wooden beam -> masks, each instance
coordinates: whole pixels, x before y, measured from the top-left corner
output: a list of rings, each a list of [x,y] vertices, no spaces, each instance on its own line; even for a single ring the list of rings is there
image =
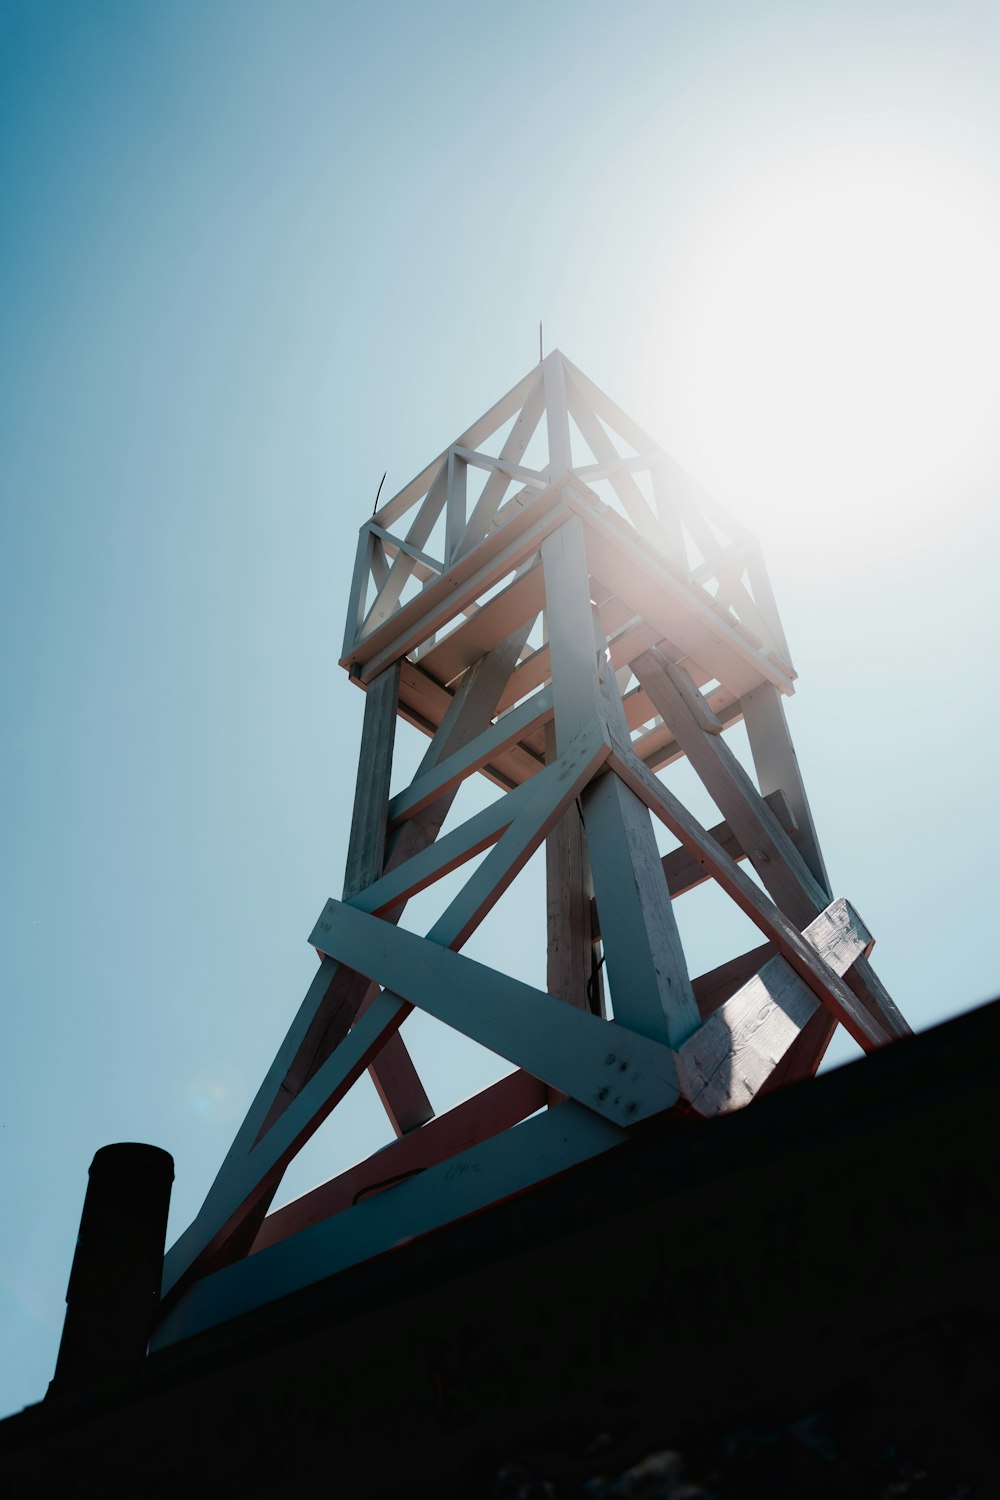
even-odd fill
[[[357,675],[367,682],[394,659],[408,653],[446,625],[469,604],[535,553],[547,534],[566,516],[558,487],[541,494],[532,507],[513,516],[507,525],[453,565],[439,582],[429,584],[420,597],[403,605],[381,629],[357,645],[340,665],[357,665]]]
[[[330,900],[310,938],[318,946],[324,945],[346,965],[366,971],[370,977],[488,1049],[557,1088],[614,1124],[628,1126],[670,1107],[678,1097],[671,1049],[619,1026],[610,1038],[608,1022],[458,953]]]
[[[631,747],[612,738],[612,767],[684,845],[690,849],[746,914],[770,940],[866,1052],[893,1039],[886,1020],[872,1016],[837,975],[825,965],[794,925],[708,834],[675,797],[637,757]]]
[[[666,722],[742,848],[746,850],[758,877],[777,905],[801,930],[828,904],[828,893],[820,887],[796,848],[717,729],[719,724],[706,725],[707,704],[682,667],[672,664],[656,649],[640,655],[632,664],[636,677]]]
[[[661,862],[669,894],[672,900],[712,878],[700,860],[688,849],[683,846],[663,856]],[[734,860],[741,861],[747,859],[747,853],[734,834],[729,824],[724,821],[707,830],[707,834]],[[771,793],[766,800],[788,832],[795,832],[795,824],[782,792]],[[599,914],[595,902],[592,913],[593,935],[600,936]]]
[[[638,614],[718,680],[741,695],[767,679],[788,693],[793,689],[790,679],[773,661],[743,638],[732,621],[725,621],[714,609],[703,591],[679,578],[667,558],[657,556],[628,534],[628,524],[606,509],[602,510],[596,496],[575,485],[566,489],[566,504],[586,520],[591,571]]]
[[[524,620],[535,617],[544,605],[544,582],[542,568],[539,561],[523,571],[502,590],[420,656],[420,665],[441,683],[448,684],[502,640],[507,638]]]
[[[706,1020],[727,1000],[760,971],[775,954],[774,944],[765,943],[729,960],[707,972],[692,979],[692,985],[701,1018]],[[826,1014],[821,1006],[816,1010]]]
[[[591,923],[592,900],[589,868],[582,817],[578,803],[573,802],[546,838],[547,987],[548,993],[568,1003],[600,1013],[600,1006],[591,1003],[590,990],[594,989],[596,969]],[[556,760],[554,726],[546,727],[547,759],[550,764]]]
[[[154,1353],[382,1253],[390,1255],[401,1242],[478,1211],[624,1142],[628,1134],[586,1109],[569,1102],[556,1110],[546,1111],[402,1183],[389,1192],[371,1196],[350,1209],[192,1285],[183,1296],[164,1307],[149,1345]]]
[[[502,467],[498,466],[487,480],[474,509],[466,530],[456,550],[456,559],[471,551],[483,541],[497,517],[498,510],[511,481],[511,475]],[[544,406],[544,391],[541,376],[536,374],[536,380],[501,450],[500,461],[516,465],[526,449],[538,425]]]
[[[446,517],[445,564],[450,565],[456,553],[467,524],[466,510],[467,498],[467,462],[452,448],[449,452],[448,459]]]
[[[257,1236],[251,1253],[256,1253],[349,1208],[376,1191],[384,1191],[410,1175],[438,1164],[522,1121],[546,1104],[546,1086],[522,1070],[516,1070],[413,1132],[267,1216]]]
[[[344,898],[349,899],[359,891],[375,883],[382,874],[400,673],[398,661],[370,684],[366,696],[355,800],[345,873]],[[404,1043],[398,1034],[389,1039],[383,1053],[370,1064],[369,1074],[397,1135],[402,1135],[429,1120],[434,1111]]]
[[[539,380],[537,369],[532,369],[486,413],[461,434],[452,446],[458,445],[475,448],[508,420],[523,404]],[[390,526],[425,495],[436,473],[447,458],[448,448],[445,449],[376,513],[375,519],[384,527]]]
[[[515,744],[533,729],[544,726],[552,717],[552,690],[544,687],[530,699],[508,713],[459,750],[421,775],[408,787],[391,799],[388,809],[390,823],[395,824],[409,817],[494,758],[502,750]]]
[[[683,668],[670,663],[655,649],[636,659],[632,668],[661,713],[670,722],[691,763],[740,840],[764,886],[780,908],[800,930],[823,909],[828,896],[720,734],[704,733],[705,703]],[[894,1038],[910,1034],[905,1020],[869,966],[862,963],[852,973],[850,988],[880,1026],[885,1026]],[[785,766],[795,781],[799,780],[795,766]]]
[[[397,662],[369,684],[366,695],[353,815],[348,846],[343,895],[347,900],[357,891],[377,880],[382,873],[387,823],[387,813],[394,745],[401,666]]]
[[[432,560],[426,559],[421,550],[429,537],[445,505],[447,496],[448,466],[444,461],[411,525],[407,535],[405,548],[393,537],[395,544],[400,548],[392,564],[385,584],[376,597],[361,629],[361,639],[369,637],[397,611],[403,590],[413,571],[415,562],[423,562],[427,567]],[[432,570],[440,571],[435,563]]]
[[[783,957],[774,956],[763,967],[758,974],[721,1005],[681,1049],[679,1065],[683,1091],[697,1113],[710,1116],[742,1107],[756,1095],[819,1006],[815,995]],[[839,976],[872,947],[872,936],[848,902],[841,900],[831,904],[803,930],[802,938],[813,947],[826,967]]]
[[[760,791],[765,795],[779,785],[785,790],[799,829],[798,845],[801,856],[819,888],[828,895],[831,888],[793,743],[788,728],[781,696],[772,684],[762,683],[741,698],[742,712]]]

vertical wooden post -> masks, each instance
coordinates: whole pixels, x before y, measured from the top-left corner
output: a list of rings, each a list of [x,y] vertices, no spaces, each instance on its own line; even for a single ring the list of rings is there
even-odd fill
[[[387,815],[401,671],[399,660],[371,681],[367,692],[354,807],[345,874],[344,900],[370,885],[382,875],[385,855]],[[398,1136],[432,1118],[433,1109],[403,1041],[397,1032],[387,1041],[379,1056],[369,1065],[369,1075]]]
[[[346,864],[343,896],[345,900],[381,877],[384,859],[388,806],[402,662],[397,661],[371,681],[367,690],[353,814]]]
[[[467,525],[467,478],[468,464],[451,449],[448,455],[447,495],[446,504],[446,533],[444,558],[446,566],[450,565],[455,557]]]
[[[741,705],[761,795],[766,796],[779,788],[784,791],[798,827],[797,847],[810,871],[828,897],[833,894],[808,802],[795,751],[788,728],[780,693],[773,684],[763,683],[742,697]]]
[[[584,1009],[590,1008],[588,993],[593,974],[593,944],[591,934],[591,900],[587,854],[582,817],[578,804],[574,802],[546,838],[547,932],[547,991],[556,997]],[[553,727],[546,727],[546,759],[550,764],[556,757]]]
[[[648,810],[614,772],[607,772],[585,789],[581,802],[603,941],[616,1015],[623,1024],[648,1037],[678,1047],[700,1023]],[[608,662],[600,672],[582,523],[575,517],[546,540],[542,547],[550,639],[556,741],[562,748],[596,717],[628,738],[613,672]]]

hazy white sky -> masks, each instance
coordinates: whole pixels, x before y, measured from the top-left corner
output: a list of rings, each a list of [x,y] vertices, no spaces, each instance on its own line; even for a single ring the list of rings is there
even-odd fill
[[[836,893],[852,899],[876,935],[875,965],[913,1024],[924,1028],[997,990],[993,911],[997,689],[993,660],[998,478],[1000,191],[1000,23],[992,5],[703,3],[361,4],[228,0],[152,5],[7,0],[0,12],[0,460],[4,736],[3,1045],[0,1051],[0,1410],[39,1398],[51,1373],[88,1164],[101,1144],[148,1139],[176,1156],[172,1237],[195,1212],[314,969],[307,933],[342,876],[363,699],[336,666],[355,540],[385,469],[391,494],[533,364],[540,316],[547,335],[762,534],[801,683],[788,711]],[[366,1079],[289,1175],[285,1197],[379,1144],[387,1129]],[[471,950],[538,982],[543,917],[530,870],[504,911],[521,936],[517,955],[489,923]],[[440,1107],[477,1084],[473,1062],[414,1017],[406,1027]]]

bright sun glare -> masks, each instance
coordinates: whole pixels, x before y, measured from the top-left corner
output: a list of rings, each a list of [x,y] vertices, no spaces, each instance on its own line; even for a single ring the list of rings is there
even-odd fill
[[[940,156],[868,148],[800,157],[746,183],[708,214],[690,240],[655,319],[659,352],[650,373],[667,425],[662,437],[684,433],[687,465],[762,534],[768,550],[819,545],[832,564],[933,543],[941,533],[967,521],[995,476],[997,411],[1000,407],[1000,193],[968,165]]]

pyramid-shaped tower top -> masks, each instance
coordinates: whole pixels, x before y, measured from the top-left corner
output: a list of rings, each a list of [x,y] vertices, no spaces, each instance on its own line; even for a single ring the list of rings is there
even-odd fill
[[[555,349],[362,526],[341,665],[366,683],[397,659],[405,658],[402,710],[424,727],[436,727],[446,704],[441,694],[502,635],[531,596],[543,610],[541,570],[535,563],[542,541],[573,511],[584,519],[591,578],[613,657],[627,663],[628,649],[615,649],[624,632],[630,649],[640,627],[702,682],[719,684],[712,707],[719,713],[764,680],[791,694],[794,674],[758,543],[748,530],[706,492],[633,420],[561,353]],[[544,644],[527,642],[520,670],[527,677],[527,658],[544,652]],[[536,683],[545,679],[540,659],[532,675]]]

